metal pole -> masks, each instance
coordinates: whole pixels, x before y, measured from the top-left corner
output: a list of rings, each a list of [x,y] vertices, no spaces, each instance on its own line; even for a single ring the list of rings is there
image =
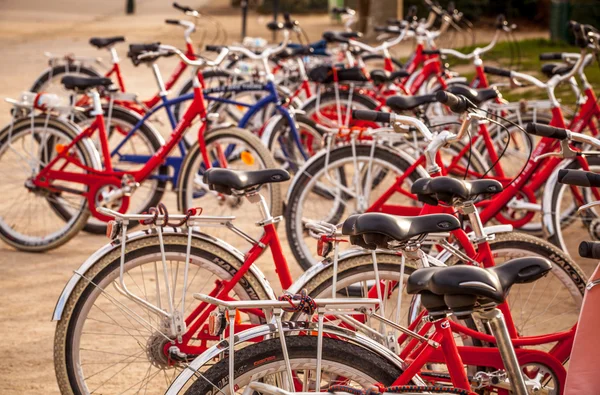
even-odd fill
[[[126,14],[131,15],[129,14],[134,14],[135,10],[135,0],[126,0]]]
[[[241,1],[242,15],[242,22],[241,39],[242,43],[246,36],[247,30],[247,18],[248,6],[248,2],[247,0],[243,0]]]

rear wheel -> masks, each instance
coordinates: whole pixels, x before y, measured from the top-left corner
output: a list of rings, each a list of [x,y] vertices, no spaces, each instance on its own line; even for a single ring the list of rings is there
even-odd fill
[[[286,336],[286,346],[295,383],[302,392],[317,391],[315,392],[327,391],[330,385],[339,384],[362,390],[368,390],[373,384],[380,383],[388,387],[402,373],[400,369],[385,358],[357,345],[342,340],[324,337],[322,345],[321,382],[315,383],[317,363],[316,355],[317,345],[317,336]],[[262,382],[294,392],[294,388],[289,388],[284,357],[280,339],[269,339],[246,347],[235,352],[235,364],[240,367],[235,370],[235,383],[236,393],[253,393],[247,386],[251,382]],[[201,374],[196,381],[185,393],[189,395],[220,394],[229,394],[229,357],[226,357]]]
[[[102,77],[102,75],[92,68],[84,65],[63,64],[65,65],[58,65],[50,68],[37,78],[29,91],[38,93],[42,92],[53,93],[63,96],[70,95],[71,91],[66,90],[61,83],[62,78],[66,76],[85,77]]]
[[[117,248],[97,260],[81,277],[67,300],[60,320],[57,324],[54,342],[54,364],[59,388],[63,394],[79,394],[98,393],[109,394],[150,393],[163,394],[172,380],[184,366],[170,360],[164,348],[177,343],[165,318],[123,293],[125,288],[145,302],[160,306],[167,311],[169,296],[162,268],[161,249],[157,237],[151,236],[127,242],[124,266],[123,284],[120,280],[121,249]],[[188,281],[185,295],[184,318],[201,305],[192,297],[195,292],[209,294],[218,287],[219,281],[230,281],[243,264],[239,259],[214,243],[194,237],[191,244]],[[164,238],[164,250],[174,306],[181,308],[183,302],[184,272],[188,242],[185,234],[165,233]],[[228,295],[237,300],[262,300],[270,298],[252,271],[247,271]],[[206,334],[206,320],[188,343],[204,351],[216,341]],[[247,323],[259,324],[262,320],[257,316],[240,313],[240,319]]]
[[[122,145],[117,154],[111,157],[113,168],[118,171],[131,171],[141,168],[162,146],[158,133],[151,129],[146,123],[142,123],[133,135]],[[157,205],[163,197],[166,186],[164,178],[168,176],[168,167],[160,166],[152,172],[149,178],[141,182],[139,186],[131,196],[128,212],[133,213],[140,213],[147,212],[149,208]],[[138,115],[117,106],[112,106],[112,113],[108,113],[108,106],[104,106],[106,123],[110,118],[110,126],[107,131],[108,135],[109,150],[116,148],[141,119]],[[84,227],[85,231],[94,234],[106,234],[106,223],[92,217]],[[96,117],[90,114],[91,108],[76,119],[77,124],[82,128],[87,128]],[[67,219],[70,214],[68,208],[55,205],[55,210]],[[101,156],[102,154],[98,133],[94,133],[93,143]],[[129,226],[135,226],[138,222],[132,221]],[[101,163],[105,163],[103,157]]]

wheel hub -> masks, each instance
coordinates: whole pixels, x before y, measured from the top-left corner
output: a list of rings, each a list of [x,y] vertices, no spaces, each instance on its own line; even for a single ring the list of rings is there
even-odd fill
[[[164,337],[164,335],[158,332],[155,332],[148,338],[146,347],[146,351],[147,357],[150,363],[155,367],[159,369],[164,369],[170,367],[169,358],[164,352],[167,344],[171,343],[171,340]]]

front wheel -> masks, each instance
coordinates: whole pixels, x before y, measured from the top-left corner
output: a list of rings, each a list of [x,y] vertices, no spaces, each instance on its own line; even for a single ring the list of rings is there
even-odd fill
[[[84,194],[88,191],[85,185],[54,179],[48,180],[49,187],[33,185],[32,181],[57,155],[59,150],[69,146],[79,133],[78,128],[67,121],[41,115],[32,119],[28,118],[18,120],[0,132],[0,171],[3,189],[2,203],[0,205],[0,238],[10,245],[18,249],[31,252],[40,252],[56,248],[73,238],[86,223],[89,217],[88,203]],[[60,160],[53,166],[53,170],[60,170],[78,175],[87,173],[87,168],[98,168],[99,164],[94,161],[93,147],[81,139],[68,151],[68,156],[76,160],[72,162]],[[56,206],[69,208],[70,215],[66,219],[55,211]],[[73,163],[78,160],[85,168]]]
[[[205,162],[198,143],[191,147],[187,154],[180,171],[178,199],[179,206],[184,212],[189,208],[202,207],[204,213],[208,215],[234,216],[239,215],[240,219],[238,224],[252,237],[257,240],[262,235],[263,229],[254,225],[263,219],[258,208],[251,205],[243,196],[225,195],[209,190],[207,185],[203,183],[202,178],[204,171],[212,166],[245,171],[258,170],[277,167],[271,154],[258,138],[248,131],[232,127],[209,131],[205,136],[206,151],[211,162],[208,166]],[[263,185],[261,193],[265,199],[273,217],[281,215],[283,211],[283,202],[281,194],[281,185],[277,183]],[[227,238],[235,247],[243,249],[248,247],[248,243],[242,239],[226,237],[232,233],[225,229],[217,228],[210,234],[220,238]]]

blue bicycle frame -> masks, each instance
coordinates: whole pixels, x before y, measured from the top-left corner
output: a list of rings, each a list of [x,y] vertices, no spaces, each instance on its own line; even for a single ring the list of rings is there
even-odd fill
[[[287,121],[290,126],[294,143],[305,160],[309,158],[303,147],[300,136],[293,118],[287,108],[282,105],[275,85],[271,80],[264,84],[244,83],[205,89],[205,100],[245,107],[249,109],[238,123],[238,127],[246,128],[252,117],[269,105],[274,104],[276,109]],[[122,154],[118,152],[124,145],[149,118],[162,108],[166,110],[172,128],[176,129],[177,123],[171,107],[179,103],[193,99],[193,93],[189,93],[170,100],[165,94],[161,96],[162,103],[149,110],[127,134],[124,138],[111,152],[111,157],[117,157],[119,161],[142,164],[147,162],[151,156],[145,155]],[[170,181],[175,188],[179,178],[179,173],[184,159],[187,152],[185,144],[182,139],[178,144],[179,155],[169,155],[166,160],[165,165],[173,169],[172,175],[155,175],[150,178],[164,181]],[[237,93],[250,91],[261,91],[269,93],[253,105],[221,97],[210,95],[216,93]],[[285,156],[289,157],[283,144],[282,149]]]

